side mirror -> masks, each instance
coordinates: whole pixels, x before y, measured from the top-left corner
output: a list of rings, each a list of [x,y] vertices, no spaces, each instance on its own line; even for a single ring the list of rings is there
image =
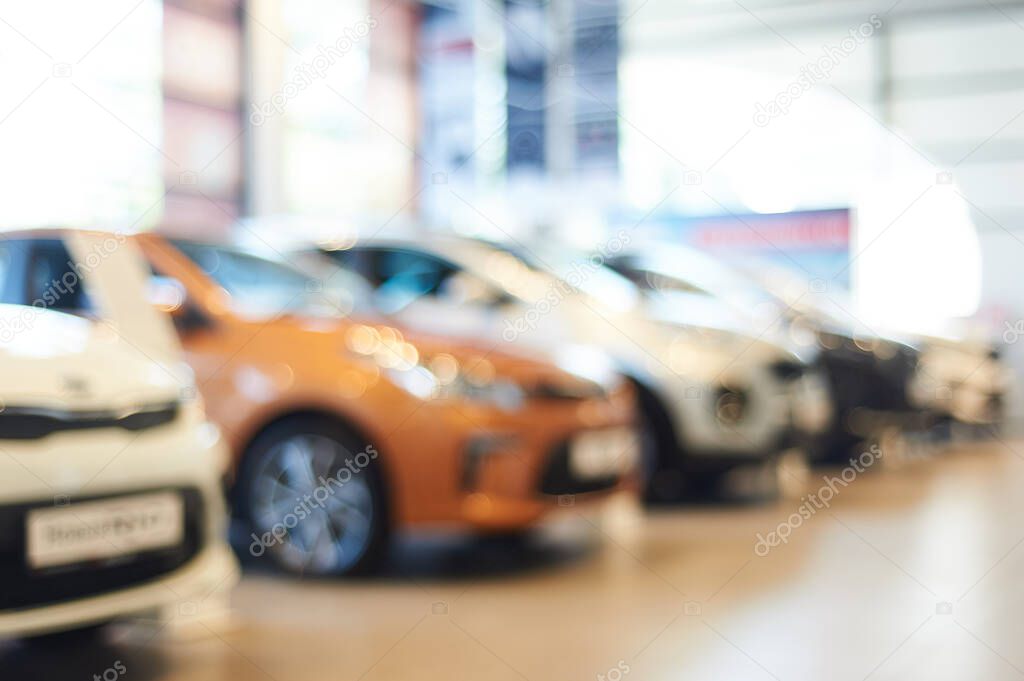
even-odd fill
[[[213,325],[209,317],[192,304],[186,303],[176,314],[172,314],[172,319],[176,328],[180,334],[185,334],[205,329],[211,328]]]
[[[189,302],[186,290],[180,281],[171,277],[161,276],[155,276],[150,279],[147,290],[147,300],[156,308],[170,315],[176,328],[180,334],[186,333],[209,327],[210,319]]]

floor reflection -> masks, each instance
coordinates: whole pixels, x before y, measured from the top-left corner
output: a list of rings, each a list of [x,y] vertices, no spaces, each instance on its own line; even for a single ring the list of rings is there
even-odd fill
[[[119,640],[119,627],[112,627],[98,636],[65,636],[41,642],[8,643],[0,646],[0,666],[3,670],[2,678],[20,681],[81,681],[98,678],[102,681],[117,681],[121,680],[146,681],[165,678],[171,669],[171,662],[158,650],[151,646],[140,646]]]
[[[834,470],[811,472],[802,495],[758,504],[701,504],[644,513],[628,502],[599,515],[569,515],[539,534],[481,540],[452,536],[419,537],[400,542],[385,573],[365,580],[297,580],[251,563],[234,599],[230,625],[185,636],[163,632],[147,644],[148,628],[121,628],[97,644],[50,648],[10,644],[0,649],[0,677],[22,681],[102,678],[120,660],[126,680],[183,681],[350,679],[528,679],[532,681],[597,678],[627,664],[634,679],[779,678],[787,681],[987,678],[1018,679],[1024,666],[1018,613],[1024,602],[1018,576],[1023,567],[1024,461],[1005,444],[967,446],[947,455],[903,458],[865,471],[764,556],[755,553],[756,538],[785,522]]]

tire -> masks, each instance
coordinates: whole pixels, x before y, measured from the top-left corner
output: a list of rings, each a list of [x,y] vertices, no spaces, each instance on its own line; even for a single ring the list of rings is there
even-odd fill
[[[32,647],[62,649],[92,646],[101,638],[106,628],[113,621],[105,621],[79,627],[57,631],[25,638],[23,642]]]
[[[840,425],[831,425],[826,432],[819,436],[812,449],[811,459],[813,463],[827,466],[847,464],[855,449],[862,443],[863,439],[848,432]]]
[[[373,572],[380,564],[388,548],[390,532],[382,477],[374,449],[343,425],[327,417],[303,416],[274,424],[256,438],[244,456],[236,497],[241,517],[251,530],[249,552],[258,559],[265,555],[287,573],[312,576],[348,576]]]
[[[656,395],[638,381],[632,380],[638,397],[636,418],[637,426],[640,433],[641,450],[639,470],[643,503],[650,505],[672,504],[682,500],[686,495],[685,478],[678,464],[678,445],[670,420],[663,406]]]
[[[483,548],[494,548],[505,549],[512,548],[521,549],[530,545],[537,537],[536,527],[527,527],[488,532],[483,532],[475,534],[475,544]]]
[[[725,482],[734,469],[730,467],[724,467],[716,470],[691,471],[686,473],[686,495],[688,499],[699,501],[719,500],[724,496]]]

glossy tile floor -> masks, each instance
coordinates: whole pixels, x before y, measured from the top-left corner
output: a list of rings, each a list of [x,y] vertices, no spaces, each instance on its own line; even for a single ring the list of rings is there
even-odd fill
[[[202,638],[190,639],[187,627],[149,639],[136,626],[115,630],[105,645],[64,649],[58,654],[16,644],[0,648],[0,677],[22,681],[94,678],[167,681],[357,679],[529,680],[606,679],[855,679],[1020,679],[1024,674],[1021,613],[1024,609],[1024,444],[967,445],[939,456],[895,462],[884,457],[844,486],[839,482],[827,509],[821,471],[807,477],[803,494],[816,493],[817,502],[799,498],[743,507],[699,506],[642,515],[626,502],[598,518],[568,517],[540,542],[518,548],[484,542],[422,541],[399,550],[403,567],[383,577],[361,582],[297,582],[250,568],[233,598],[233,621]],[[773,531],[789,532],[787,543],[757,545]]]

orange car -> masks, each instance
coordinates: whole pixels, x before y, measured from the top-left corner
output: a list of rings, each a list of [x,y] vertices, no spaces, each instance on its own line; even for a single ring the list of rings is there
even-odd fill
[[[554,508],[607,497],[613,491],[630,487],[639,444],[633,426],[633,393],[627,384],[615,378],[597,380],[492,347],[410,334],[380,320],[357,321],[339,312],[346,293],[286,264],[223,246],[141,234],[136,238],[154,270],[153,300],[171,311],[211,417],[221,426],[235,456],[234,500],[237,515],[250,524],[252,555],[268,554],[288,570],[318,574],[366,571],[382,556],[392,531],[431,525],[455,525],[494,533],[529,527]]]

